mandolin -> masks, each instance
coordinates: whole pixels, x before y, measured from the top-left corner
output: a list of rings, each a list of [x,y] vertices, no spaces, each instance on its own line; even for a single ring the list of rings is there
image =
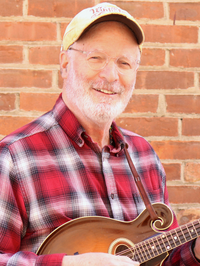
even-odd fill
[[[83,217],[72,220],[55,229],[42,243],[37,252],[38,255],[61,253],[65,253],[69,255],[75,255],[88,252],[101,252],[130,257],[132,260],[140,262],[141,265],[146,266],[153,266],[161,264],[168,255],[169,251],[187,242],[200,236],[200,219],[181,226],[169,231],[165,230],[169,228],[173,221],[173,214],[167,205],[160,203],[156,203],[152,205],[160,220],[152,221],[146,208],[135,220],[126,222],[115,220],[107,217],[93,216]]]

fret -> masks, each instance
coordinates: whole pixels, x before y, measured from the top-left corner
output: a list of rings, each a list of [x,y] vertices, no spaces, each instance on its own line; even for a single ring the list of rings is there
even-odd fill
[[[172,230],[172,234],[176,247],[180,245],[181,245],[181,243],[179,239],[179,237],[176,230]]]
[[[162,235],[162,241],[164,245],[165,249],[165,252],[169,250],[170,250],[170,244],[167,237],[167,233],[163,234]]]
[[[157,256],[158,254],[157,250],[156,252],[156,247],[154,242],[153,239],[154,238],[151,238],[146,240],[148,247],[148,249],[151,253],[151,258]]]
[[[148,247],[147,246],[148,240],[147,240],[143,242],[144,256],[145,260],[149,260],[149,259],[153,257],[151,256],[155,257],[154,254],[150,254],[150,251]]]
[[[141,258],[141,254],[139,253],[138,253],[137,249],[135,249],[134,258],[132,259],[141,263],[143,261],[145,261]]]
[[[143,242],[141,242],[137,244],[136,243],[135,248],[134,259],[139,262],[141,263],[145,261],[146,261],[146,259],[144,255],[144,252],[141,252],[142,245],[140,244]]]
[[[192,238],[196,238],[198,235],[198,234],[195,228],[194,224],[190,224],[188,227]]]
[[[181,244],[184,244],[186,240],[185,239],[185,238],[181,229],[181,227],[179,227],[176,232],[177,232],[179,239]]]
[[[150,238],[149,240],[151,247],[152,251],[153,249],[154,254],[156,254],[156,256],[160,255],[159,249],[160,247],[160,245],[158,245],[157,237],[155,237],[151,240]]]
[[[160,241],[160,235],[158,235],[157,237],[156,235],[154,242],[156,246],[157,250],[159,254],[162,254],[163,252]]]
[[[182,229],[182,231],[187,242],[191,240],[191,236],[188,230],[187,226],[183,226]]]
[[[143,255],[145,261],[149,259],[147,254],[145,245],[142,243],[141,244],[143,245],[140,245],[142,249]]]
[[[146,257],[145,259],[145,254],[142,243],[141,241],[138,245],[137,243],[138,250],[139,248],[139,253],[141,256],[141,260],[139,261],[143,260],[141,261],[145,261]]]
[[[192,239],[193,239],[199,236],[199,235],[195,227],[195,225],[196,224],[192,223],[188,225],[187,226],[189,231]],[[200,228],[200,225],[198,221],[197,226],[199,226]]]
[[[167,251],[166,248],[164,240],[165,236],[166,237],[164,233],[159,236],[160,240],[160,245],[161,249],[163,252],[163,253]]]
[[[193,222],[195,233],[196,231],[197,236],[199,236],[200,234],[200,220],[195,221]]]
[[[172,249],[176,247],[175,240],[172,233],[170,231],[166,233],[168,240],[170,249]]]

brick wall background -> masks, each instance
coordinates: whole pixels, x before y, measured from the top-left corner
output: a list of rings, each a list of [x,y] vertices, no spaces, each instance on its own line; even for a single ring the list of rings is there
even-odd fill
[[[200,217],[200,88],[200,0],[164,0],[142,1],[122,0],[114,1],[109,1],[130,12],[140,23],[145,33],[146,39],[144,46],[141,65],[138,74],[135,92],[126,110],[117,120],[119,125],[144,136],[152,144],[162,161],[167,174],[167,182],[171,204],[177,215],[180,224],[187,222]],[[50,109],[53,105],[62,87],[62,81],[59,74],[59,53],[62,37],[66,26],[74,15],[82,9],[104,1],[97,0],[0,0],[0,139],[17,128],[29,122]]]

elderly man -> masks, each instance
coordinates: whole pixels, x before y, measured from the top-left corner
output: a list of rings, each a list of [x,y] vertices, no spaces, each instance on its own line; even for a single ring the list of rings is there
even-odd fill
[[[44,239],[56,228],[68,221],[84,216],[101,216],[108,217],[123,221],[132,221],[145,209],[145,205],[136,185],[124,151],[127,142],[130,156],[140,176],[146,192],[152,203],[160,202],[169,205],[164,173],[163,168],[157,156],[151,146],[142,137],[123,129],[117,127],[114,120],[126,107],[133,92],[141,54],[141,48],[144,38],[142,30],[138,24],[127,12],[107,3],[103,3],[82,11],[74,18],[67,28],[63,40],[63,44],[60,56],[61,75],[64,81],[62,93],[51,111],[29,124],[6,137],[0,144],[0,178],[1,182],[0,201],[0,265],[58,265],[67,266],[84,265],[102,266],[109,265],[118,266],[139,265],[136,259],[123,256],[117,256],[101,252],[91,252],[75,255],[61,253],[36,255],[37,250]],[[200,265],[200,242],[198,238],[175,249],[164,262],[163,265]],[[178,226],[175,216],[170,229]]]

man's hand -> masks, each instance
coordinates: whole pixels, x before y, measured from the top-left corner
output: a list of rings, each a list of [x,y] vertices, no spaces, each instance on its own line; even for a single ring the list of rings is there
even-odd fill
[[[200,260],[200,238],[199,236],[196,240],[194,250],[195,257]]]
[[[106,266],[137,266],[141,265],[137,262],[133,261],[129,258],[125,256],[117,256],[105,253],[87,253],[83,254],[70,256],[66,256],[64,257],[62,262],[62,266]]]

